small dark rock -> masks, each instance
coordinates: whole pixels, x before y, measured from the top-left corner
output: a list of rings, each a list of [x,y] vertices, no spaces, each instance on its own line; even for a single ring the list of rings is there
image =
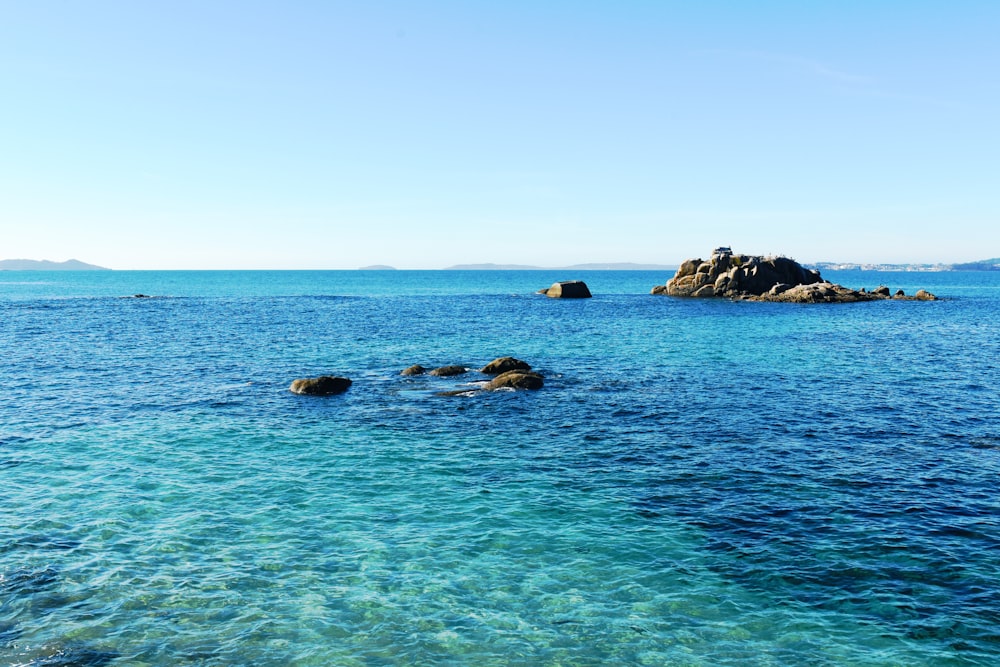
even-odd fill
[[[401,375],[406,376],[412,376],[421,375],[427,372],[425,368],[419,364],[415,364],[401,371]]]
[[[904,298],[905,294],[904,290],[900,289],[894,294],[894,298]]]
[[[480,372],[491,375],[498,375],[512,370],[531,371],[531,366],[524,361],[508,356],[495,359],[482,368]]]
[[[432,369],[429,373],[430,375],[442,377],[448,377],[460,375],[465,373],[469,370],[467,367],[458,365],[451,365]]]
[[[886,286],[880,286],[872,291],[871,294],[887,297],[891,296],[890,295],[890,289]]]
[[[305,395],[309,395],[324,396],[344,393],[351,386],[352,382],[349,378],[330,376],[321,376],[317,378],[301,379],[294,380],[290,387],[290,391],[296,394]]]

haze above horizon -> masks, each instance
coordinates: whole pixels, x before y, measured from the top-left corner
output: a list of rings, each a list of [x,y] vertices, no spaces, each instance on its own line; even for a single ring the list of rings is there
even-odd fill
[[[7,3],[0,29],[0,220],[0,257],[77,258],[118,269],[335,269],[377,264],[416,269],[489,262],[560,266],[599,261],[674,264],[723,244],[754,254],[783,253],[804,262],[949,263],[1000,255],[999,83],[994,70],[1000,59],[1000,4],[986,2],[817,4],[784,2],[626,3],[290,2],[61,3]]]

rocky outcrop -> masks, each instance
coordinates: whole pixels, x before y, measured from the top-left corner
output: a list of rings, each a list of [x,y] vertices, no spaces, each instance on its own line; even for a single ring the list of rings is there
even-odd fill
[[[585,282],[576,280],[578,281],[570,281],[556,282],[550,287],[545,289],[539,290],[539,294],[544,294],[551,298],[590,298],[593,296]]]
[[[512,370],[531,371],[531,366],[524,361],[507,356],[495,359],[482,368],[479,372],[489,375],[498,375]]]
[[[296,394],[307,395],[324,396],[345,393],[352,383],[350,379],[344,377],[328,376],[321,376],[317,378],[297,379],[293,381],[290,387],[290,391]]]
[[[674,277],[658,292],[673,296],[693,296],[697,297],[720,296],[728,297],[743,296],[759,296],[770,292],[777,286],[791,286],[806,285],[821,282],[821,277],[817,271],[806,269],[793,260],[783,257],[764,257],[736,254],[729,252],[715,252],[709,260],[691,259],[682,263]]]
[[[935,296],[921,289],[922,296],[908,297],[899,290],[893,298],[888,287],[880,287],[870,292],[850,289],[823,280],[818,271],[805,268],[790,258],[753,256],[733,253],[726,247],[714,251],[709,260],[690,259],[681,264],[676,273],[665,285],[658,285],[651,290],[651,294],[700,298],[717,297],[748,300],[804,303],[869,301],[890,298],[912,300],[936,300]]]
[[[428,371],[422,365],[416,364],[403,370],[400,374],[404,376],[413,376],[422,375]]]
[[[506,388],[536,390],[541,388],[544,383],[543,377],[539,374],[534,372],[521,370],[511,370],[498,375],[485,386],[485,390],[494,390]]]

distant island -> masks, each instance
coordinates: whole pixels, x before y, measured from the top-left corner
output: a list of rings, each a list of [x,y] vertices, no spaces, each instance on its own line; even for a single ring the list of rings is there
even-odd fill
[[[570,271],[575,270],[605,270],[622,271],[626,270],[645,271],[672,271],[677,269],[677,265],[646,264],[630,263],[589,263],[558,267],[544,267],[529,265],[484,263],[480,264],[463,264],[448,267],[444,270],[562,270]]]
[[[6,260],[0,260],[0,270],[7,271],[90,271],[95,270],[106,271],[111,269],[82,262],[78,260],[72,259],[62,262],[55,262],[47,260],[10,259]]]
[[[371,271],[375,270],[382,271],[395,271],[397,268],[387,265],[377,264],[373,265],[361,267],[357,270],[362,270]]]

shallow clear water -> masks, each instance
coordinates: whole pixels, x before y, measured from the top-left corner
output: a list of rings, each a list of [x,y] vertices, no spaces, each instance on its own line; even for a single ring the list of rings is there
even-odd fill
[[[988,665],[1000,662],[1000,326],[1000,275],[978,273],[824,273],[849,287],[929,288],[945,300],[809,306],[673,299],[646,294],[669,276],[642,272],[439,272],[133,272],[0,274],[0,391],[0,663],[47,665],[472,665]],[[547,378],[541,391],[438,396],[482,376],[404,378],[398,372],[411,364],[480,366],[507,353],[528,361]],[[292,378],[341,373],[355,380],[348,394],[321,399],[290,394]],[[556,279],[585,278],[596,298],[584,301],[550,300],[532,293]]]

